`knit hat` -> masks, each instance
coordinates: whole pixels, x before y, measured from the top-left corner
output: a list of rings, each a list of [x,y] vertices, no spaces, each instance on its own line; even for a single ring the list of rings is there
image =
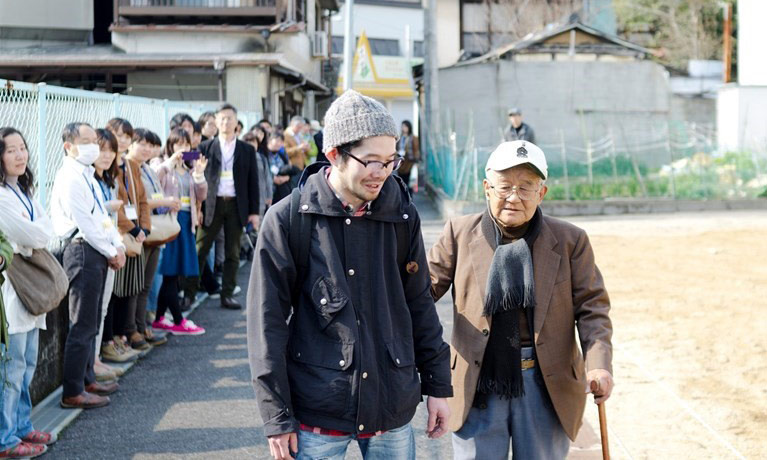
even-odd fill
[[[399,132],[392,116],[382,104],[353,90],[348,90],[331,104],[325,115],[325,126],[323,134],[323,152],[326,153],[332,149],[341,145],[376,136],[391,136],[398,139]]]

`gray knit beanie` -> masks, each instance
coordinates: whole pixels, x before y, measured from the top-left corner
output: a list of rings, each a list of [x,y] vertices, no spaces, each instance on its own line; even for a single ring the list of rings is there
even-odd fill
[[[392,116],[382,104],[353,90],[348,90],[331,104],[325,116],[325,126],[323,134],[323,152],[326,153],[332,149],[344,144],[376,136],[391,136],[398,139],[399,132]]]

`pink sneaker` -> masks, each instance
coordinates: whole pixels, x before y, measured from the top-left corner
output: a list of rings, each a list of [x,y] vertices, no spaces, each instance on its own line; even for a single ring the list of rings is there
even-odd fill
[[[205,329],[196,325],[190,320],[184,319],[179,325],[175,325],[168,331],[174,335],[200,335],[205,333]]]
[[[168,331],[172,330],[175,326],[173,322],[164,316],[156,320],[152,324],[152,329],[168,330]]]

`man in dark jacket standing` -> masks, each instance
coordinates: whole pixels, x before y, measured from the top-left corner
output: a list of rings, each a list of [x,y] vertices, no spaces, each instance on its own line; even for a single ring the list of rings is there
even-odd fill
[[[365,458],[415,459],[414,437],[410,422],[423,395],[428,395],[428,437],[436,438],[445,433],[449,412],[445,398],[452,396],[448,345],[442,340],[442,330],[430,292],[430,281],[417,211],[403,183],[391,174],[400,164],[395,142],[398,131],[392,117],[381,104],[350,89],[332,104],[327,114],[323,148],[331,165],[313,164],[304,173],[297,202],[292,197],[275,204],[266,214],[258,240],[248,292],[248,346],[254,386],[271,453],[275,459],[302,458],[343,457],[351,440],[356,439]],[[300,229],[309,228],[305,260],[290,236]]]
[[[510,108],[508,112],[509,124],[506,129],[504,136],[504,140],[507,141],[522,140],[534,143],[535,141],[535,135],[533,130],[530,125],[522,121],[522,114],[519,108],[513,107],[515,108]]]
[[[236,284],[236,274],[239,262],[240,244],[243,227],[250,223],[257,230],[260,222],[259,211],[258,174],[255,150],[251,145],[236,138],[237,116],[236,110],[232,105],[224,104],[217,111],[215,117],[219,135],[204,142],[199,147],[201,152],[208,160],[205,176],[208,186],[208,194],[203,207],[204,220],[197,233],[197,244],[199,267],[203,267],[213,243],[222,227],[225,233],[225,257],[222,281],[221,306],[230,309],[242,309],[241,305],[234,299],[233,294]],[[196,293],[198,281],[196,277],[185,284],[185,297],[194,299]]]

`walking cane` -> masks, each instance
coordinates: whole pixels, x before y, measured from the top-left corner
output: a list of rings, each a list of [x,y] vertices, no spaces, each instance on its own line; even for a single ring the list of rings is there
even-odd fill
[[[603,460],[610,460],[608,435],[605,406],[603,401],[602,403],[597,404],[598,408],[602,452],[602,456]],[[592,381],[590,385],[592,393],[595,392],[599,389],[599,385],[597,381]]]

